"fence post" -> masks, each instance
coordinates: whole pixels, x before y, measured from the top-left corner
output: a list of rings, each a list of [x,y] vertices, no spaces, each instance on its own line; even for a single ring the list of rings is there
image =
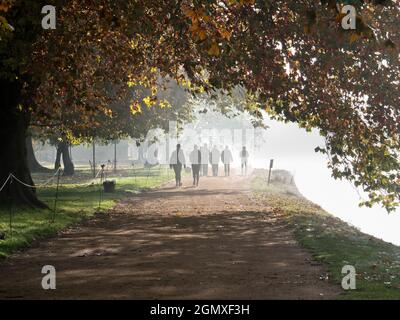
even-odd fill
[[[105,165],[103,164],[102,163],[101,168],[100,180],[99,197],[99,204],[98,208],[100,211],[102,199],[103,187],[104,173],[104,169]]]
[[[10,178],[8,190],[9,196],[9,226],[11,239],[13,239],[13,226],[12,222],[13,216],[13,204],[12,187],[13,177],[11,174]]]
[[[55,197],[53,213],[52,222],[53,224],[55,221],[57,206],[58,201],[59,187],[61,172],[61,168],[60,165],[58,169],[57,180],[56,190]]]
[[[92,158],[93,172],[93,176],[95,179],[96,175],[96,147],[94,138],[93,137],[92,148]]]

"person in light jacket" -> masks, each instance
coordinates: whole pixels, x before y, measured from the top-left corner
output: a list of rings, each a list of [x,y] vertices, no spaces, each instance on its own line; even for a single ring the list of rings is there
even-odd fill
[[[225,176],[230,176],[230,166],[233,161],[233,157],[231,152],[228,146],[226,146],[221,155],[221,159],[224,165],[224,168]]]
[[[241,173],[247,175],[247,170],[249,154],[245,146],[244,145],[240,153],[241,165]]]

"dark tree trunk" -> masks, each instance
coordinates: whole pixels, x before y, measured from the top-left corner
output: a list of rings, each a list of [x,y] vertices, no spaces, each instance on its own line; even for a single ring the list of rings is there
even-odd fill
[[[36,172],[43,173],[50,172],[53,171],[41,165],[36,158],[35,155],[33,147],[32,138],[29,134],[26,138],[27,158],[29,168],[31,172]]]
[[[57,150],[55,165],[55,169],[57,170],[60,166],[61,162],[61,157],[62,157],[64,168],[63,175],[66,176],[70,176],[74,175],[74,165],[70,157],[69,149],[69,145],[66,142],[62,141],[58,143]]]
[[[57,145],[56,152],[56,156],[54,168],[56,170],[61,167],[61,156],[62,152],[59,146],[60,145]]]
[[[22,182],[29,185],[34,185],[30,172],[27,161],[26,136],[29,123],[29,117],[24,113],[18,110],[17,106],[20,104],[20,85],[16,82],[0,79],[0,135],[1,139],[0,166],[0,188],[3,184],[11,172],[15,176]],[[35,188],[24,186],[15,180],[12,183],[7,185],[0,194],[0,205],[8,204],[11,200],[14,205],[36,207],[44,208],[46,205],[40,201],[37,197]]]

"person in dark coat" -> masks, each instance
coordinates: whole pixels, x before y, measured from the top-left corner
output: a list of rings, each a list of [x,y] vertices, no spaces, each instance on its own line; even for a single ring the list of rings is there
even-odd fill
[[[177,144],[176,150],[172,153],[170,160],[170,168],[174,170],[175,175],[176,187],[182,186],[181,175],[182,170],[182,166],[186,167],[185,157],[180,144]]]
[[[199,146],[195,145],[193,151],[191,152],[189,157],[190,159],[192,169],[193,179],[193,185],[198,187],[200,174],[201,162],[201,152],[198,147]]]

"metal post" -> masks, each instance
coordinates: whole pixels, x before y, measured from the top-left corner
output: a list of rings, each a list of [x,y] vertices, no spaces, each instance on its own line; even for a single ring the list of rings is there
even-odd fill
[[[8,191],[9,193],[9,224],[11,240],[13,237],[13,226],[12,222],[13,214],[13,204],[12,187],[13,177],[12,174],[10,178]]]
[[[61,173],[61,171],[60,167],[58,168],[57,183],[55,197],[54,207],[53,212],[52,223],[56,222],[55,221],[57,206],[59,190],[59,185]]]
[[[96,165],[95,148],[95,142],[93,138],[92,147],[92,158],[93,172],[93,176],[95,179],[96,175]]]

